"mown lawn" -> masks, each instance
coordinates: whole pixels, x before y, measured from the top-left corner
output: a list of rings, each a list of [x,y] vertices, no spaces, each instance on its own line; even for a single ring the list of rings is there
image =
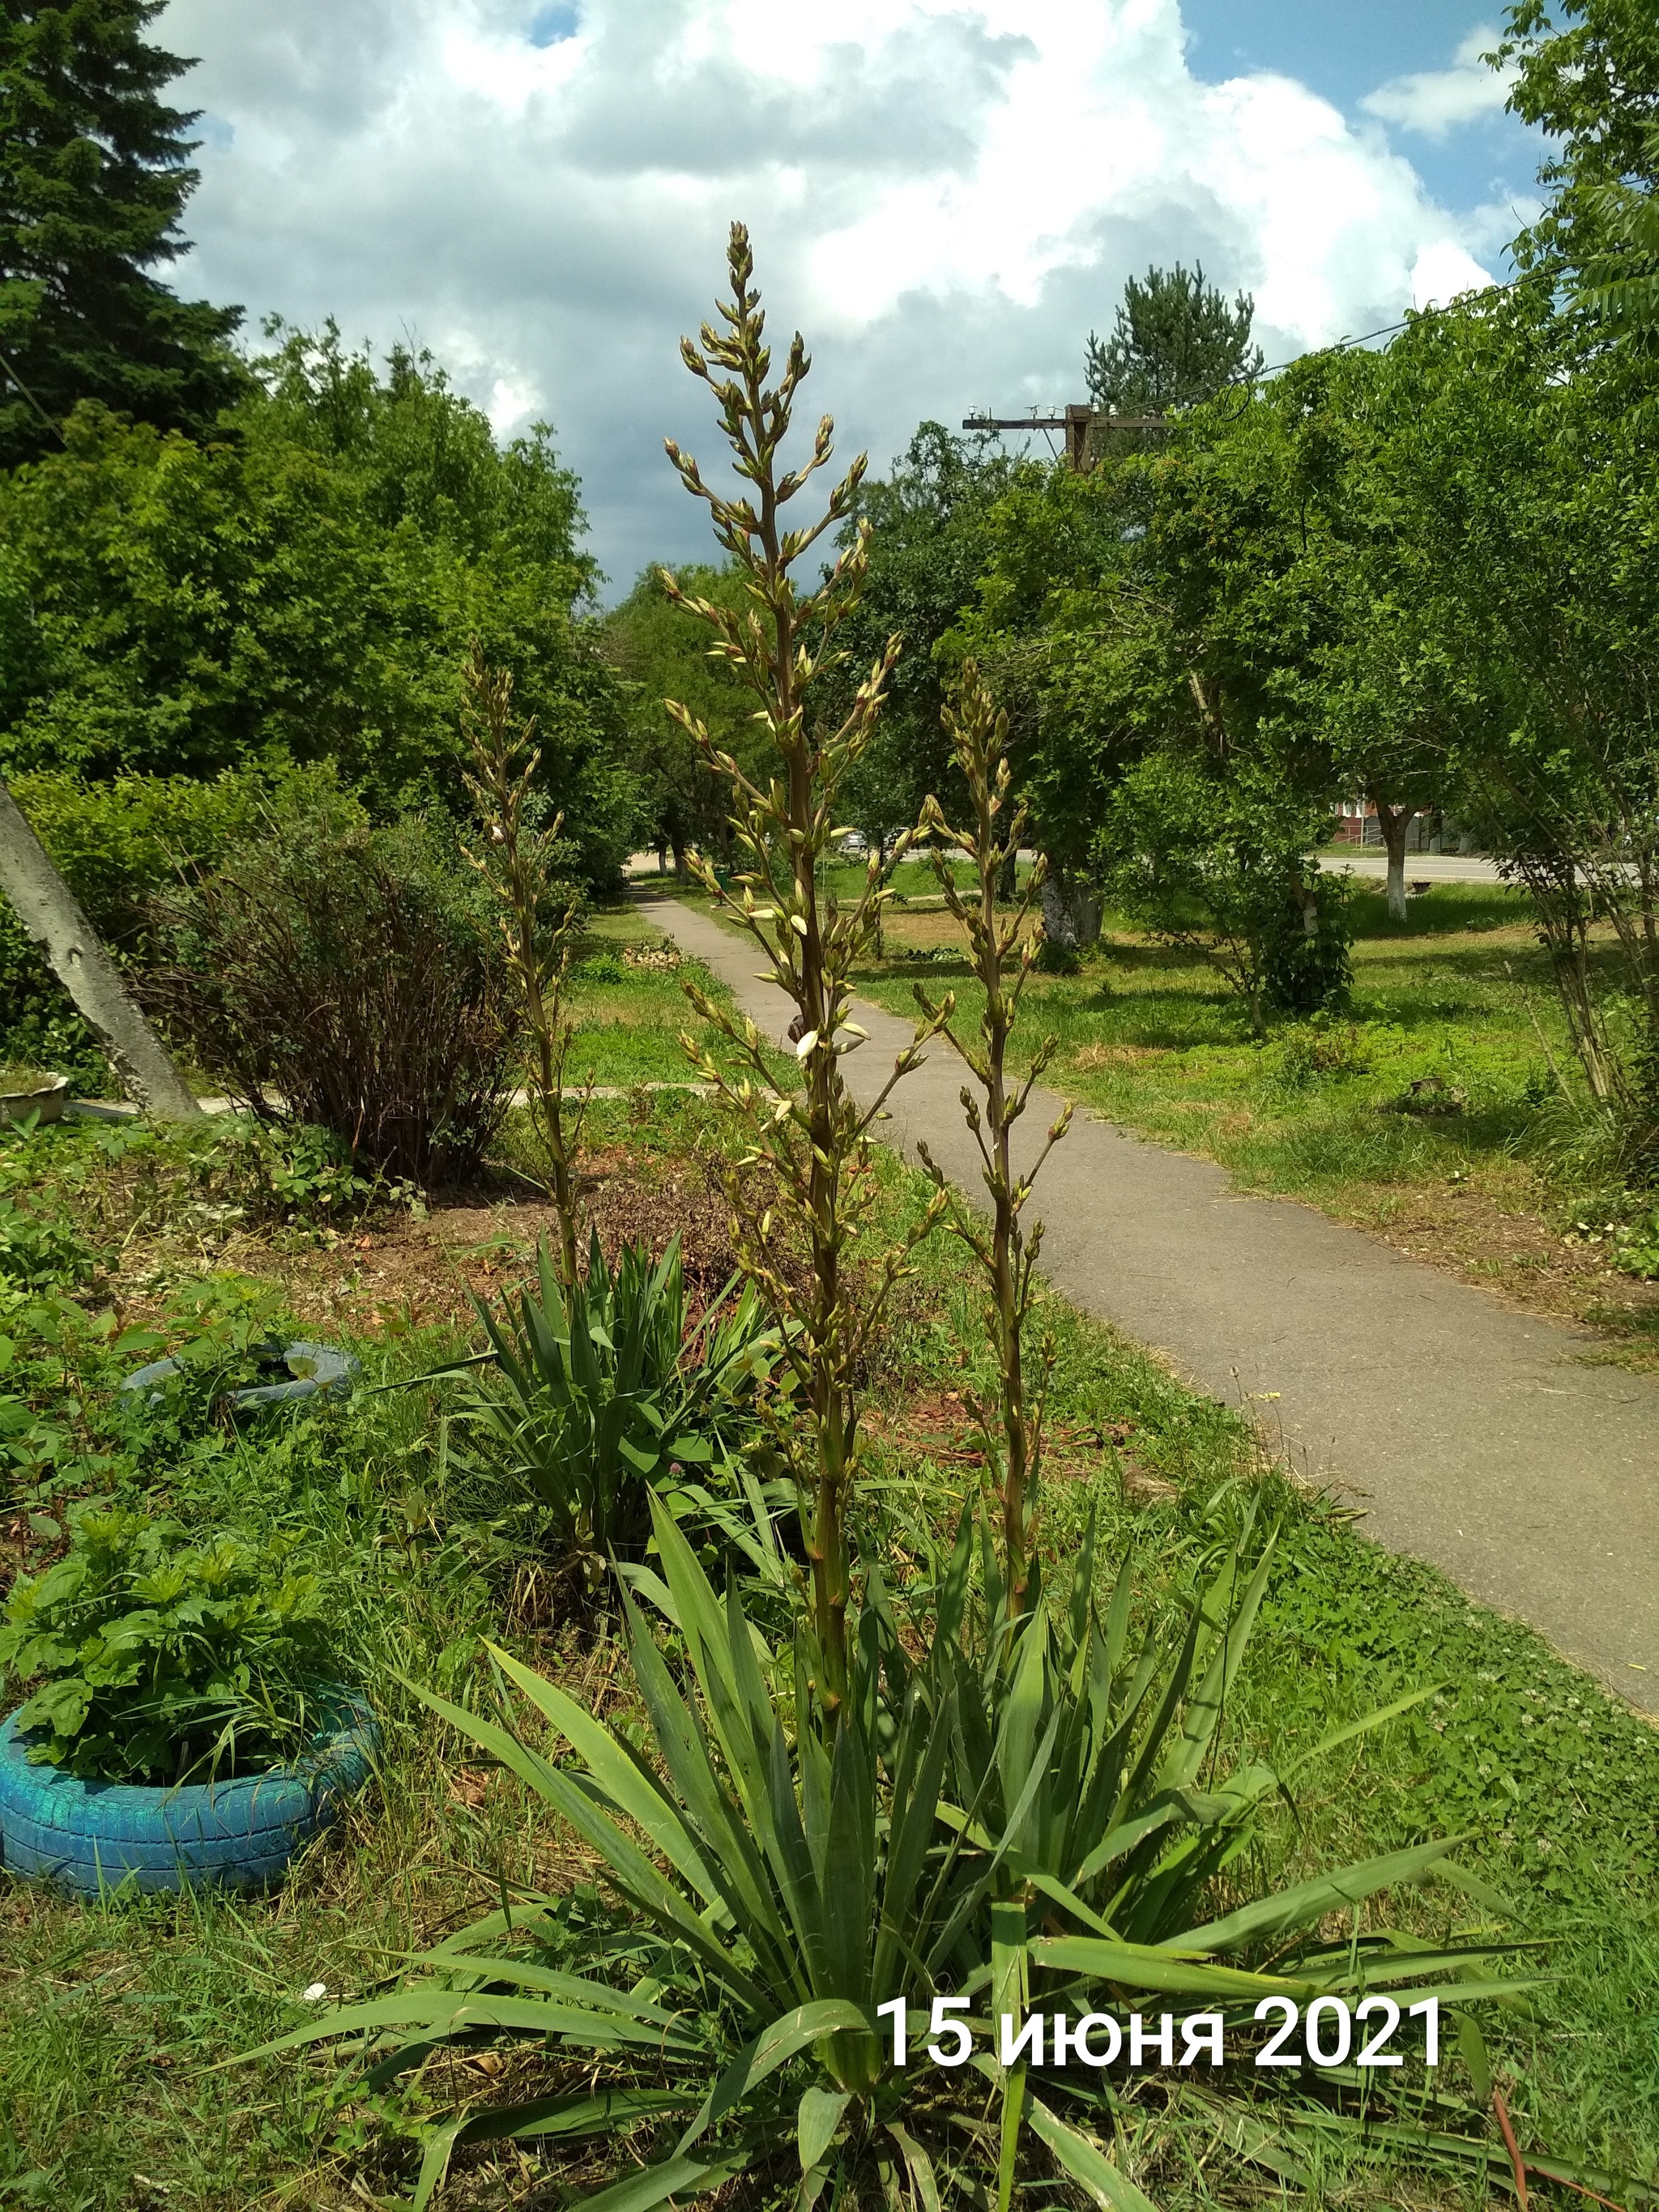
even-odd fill
[[[1075,974],[1034,975],[1017,1042],[1026,1054],[1049,1033],[1060,1040],[1048,1081],[1082,1104],[1173,1147],[1219,1161],[1243,1187],[1296,1196],[1532,1309],[1587,1323],[1601,1334],[1609,1356],[1644,1366],[1659,1355],[1659,1291],[1613,1269],[1608,1243],[1612,1197],[1582,1115],[1565,1103],[1574,1066],[1548,968],[1520,895],[1494,886],[1439,884],[1413,900],[1406,924],[1390,922],[1379,892],[1356,891],[1352,1005],[1345,1015],[1278,1024],[1265,1042],[1254,1041],[1240,1000],[1201,957],[1150,941],[1113,916]],[[860,988],[893,1012],[912,1012],[915,984],[954,989],[970,1030],[980,1002],[948,915],[895,909],[886,927],[885,957],[860,974]]]

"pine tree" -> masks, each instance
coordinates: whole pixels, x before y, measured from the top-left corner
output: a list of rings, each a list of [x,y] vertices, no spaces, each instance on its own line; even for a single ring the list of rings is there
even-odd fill
[[[1212,398],[1226,382],[1258,374],[1263,359],[1261,349],[1251,344],[1254,298],[1241,291],[1231,303],[1206,279],[1200,264],[1190,271],[1178,263],[1170,271],[1150,268],[1145,281],[1128,279],[1110,337],[1103,342],[1091,331],[1087,349],[1087,376],[1093,403],[1103,411],[1160,414]]]
[[[143,34],[163,0],[8,0],[0,13],[0,466],[15,465],[56,443],[52,422],[88,398],[163,427],[201,429],[241,386],[241,374],[226,343],[240,312],[181,300],[150,271],[187,251],[178,224],[198,178],[186,132],[197,115],[165,106],[158,94],[189,64],[146,42]]]

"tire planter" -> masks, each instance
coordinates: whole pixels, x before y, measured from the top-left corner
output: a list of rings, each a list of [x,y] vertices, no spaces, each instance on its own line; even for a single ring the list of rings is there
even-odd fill
[[[40,1086],[23,1091],[0,1090],[0,1125],[22,1122],[32,1114],[38,1115],[40,1124],[57,1122],[62,1119],[70,1086],[68,1077],[59,1076]]]
[[[227,1401],[237,1412],[318,1398],[343,1399],[350,1395],[362,1364],[354,1356],[332,1347],[298,1341],[283,1346],[270,1345],[258,1351],[260,1364],[273,1370],[289,1369],[286,1381],[247,1388],[229,1394]],[[121,1386],[123,1395],[158,1386],[181,1371],[181,1362],[173,1358],[149,1364],[127,1377]],[[309,1376],[295,1376],[291,1373],[291,1362],[309,1362],[314,1370]],[[163,1402],[158,1388],[149,1403],[156,1406]]]
[[[0,1865],[13,1875],[51,1881],[82,1895],[94,1897],[132,1877],[142,1892],[176,1892],[198,1884],[257,1890],[279,1881],[297,1849],[330,1823],[368,1779],[380,1732],[367,1704],[343,1692],[336,1699],[311,1751],[289,1768],[231,1780],[169,1789],[82,1780],[52,1765],[30,1764],[13,1714],[0,1729]]]

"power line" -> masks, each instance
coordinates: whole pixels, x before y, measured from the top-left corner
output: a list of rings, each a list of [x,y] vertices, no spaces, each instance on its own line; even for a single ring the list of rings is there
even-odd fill
[[[1222,388],[1248,383],[1280,374],[1300,360],[1321,354],[1350,349],[1367,343],[1374,338],[1394,335],[1408,327],[1413,318],[1409,316],[1392,324],[1353,337],[1345,337],[1324,346],[1311,347],[1285,362],[1255,371],[1252,376],[1237,375],[1229,379]],[[1498,293],[1514,289],[1521,280],[1517,278],[1482,287],[1484,292]],[[1417,318],[1444,310],[1432,307],[1417,312]]]
[[[1223,388],[1252,382],[1282,373],[1299,361],[1320,353],[1346,350],[1367,343],[1373,338],[1395,334],[1408,326],[1408,318],[1354,337],[1345,337],[1324,346],[1308,349],[1283,363],[1261,368],[1248,375],[1241,374],[1227,379]]]

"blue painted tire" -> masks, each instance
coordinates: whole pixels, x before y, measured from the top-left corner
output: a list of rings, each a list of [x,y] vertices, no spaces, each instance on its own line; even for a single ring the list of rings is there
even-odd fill
[[[82,1780],[53,1765],[30,1764],[13,1714],[0,1729],[0,1865],[13,1875],[51,1881],[82,1895],[95,1896],[133,1876],[139,1890],[178,1892],[187,1886],[213,1885],[252,1891],[279,1881],[297,1849],[331,1822],[367,1780],[380,1735],[369,1706],[343,1692],[329,1708],[324,1729],[307,1754],[288,1768],[228,1781],[169,1789]]]
[[[362,1364],[353,1355],[332,1347],[297,1341],[279,1349],[272,1346],[270,1365],[281,1365],[300,1358],[313,1364],[312,1375],[289,1377],[286,1382],[240,1389],[229,1395],[228,1402],[236,1412],[317,1398],[344,1398],[350,1395]],[[181,1363],[174,1358],[146,1364],[126,1378],[120,1387],[123,1395],[160,1384],[180,1372]],[[163,1402],[159,1389],[148,1401],[154,1407]]]

